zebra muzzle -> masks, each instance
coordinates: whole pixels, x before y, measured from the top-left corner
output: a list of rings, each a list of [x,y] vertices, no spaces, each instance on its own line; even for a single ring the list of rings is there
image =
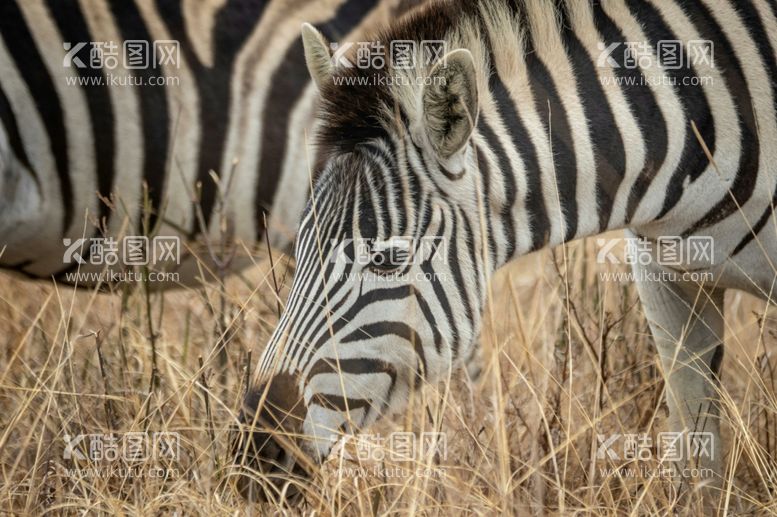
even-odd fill
[[[313,460],[302,449],[302,425],[307,414],[307,410],[297,387],[295,376],[288,374],[276,374],[269,381],[249,390],[245,398],[233,439],[234,462],[238,473],[237,488],[246,499],[265,501],[296,496],[315,467]]]

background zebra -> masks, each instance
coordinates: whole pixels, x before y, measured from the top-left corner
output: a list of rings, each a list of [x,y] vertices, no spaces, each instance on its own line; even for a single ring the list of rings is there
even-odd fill
[[[306,132],[312,129],[315,93],[305,68],[299,27],[302,20],[309,20],[332,39],[345,40],[412,7],[415,2],[344,0],[291,2],[230,0],[109,2],[86,0],[79,2],[40,1],[3,2],[0,13],[0,266],[33,277],[67,279],[68,271],[101,271],[105,266],[63,261],[64,239],[151,234],[215,238],[226,232],[239,252],[265,237],[264,214],[274,214],[269,230],[272,245],[288,248],[309,192],[309,160],[304,151]],[[150,64],[133,69],[124,59],[124,42],[145,43]],[[191,256],[180,268],[180,283],[191,283],[200,272]],[[98,66],[92,66],[94,43],[117,45],[114,63],[106,46]],[[174,43],[173,59],[155,61],[159,42]],[[233,267],[252,263],[244,253],[238,253]],[[88,259],[89,245],[80,251]],[[212,172],[220,177],[218,188]]]
[[[777,10],[774,2],[551,2],[542,0],[465,2],[435,2],[378,35],[379,42],[445,40],[448,53],[433,66],[423,68],[420,54],[411,68],[333,68],[325,38],[310,25],[302,28],[308,66],[321,90],[323,169],[301,223],[296,246],[297,272],[284,313],[262,357],[254,390],[245,398],[244,422],[301,434],[301,449],[318,461],[328,453],[341,431],[356,431],[404,405],[413,387],[446,378],[453,364],[467,358],[474,346],[492,272],[515,256],[610,229],[627,227],[651,243],[665,236],[712,239],[714,251],[671,267],[656,263],[635,264],[641,298],[663,362],[671,429],[712,433],[714,448],[708,457],[693,458],[718,474],[707,486],[720,486],[723,463],[715,386],[723,350],[722,290],[736,287],[770,300],[775,274],[772,258],[777,256],[773,208],[776,192]],[[294,460],[289,442],[264,431],[251,434],[249,460],[256,454],[262,467],[288,469]],[[701,59],[675,69],[656,63],[658,41],[679,41],[686,59],[691,40],[713,43],[715,60]],[[629,67],[627,42],[646,42],[650,59]],[[702,285],[683,281],[685,272],[711,272],[713,280]],[[447,254],[420,244],[426,236],[448,242]],[[410,237],[410,245],[397,249],[399,237]]]

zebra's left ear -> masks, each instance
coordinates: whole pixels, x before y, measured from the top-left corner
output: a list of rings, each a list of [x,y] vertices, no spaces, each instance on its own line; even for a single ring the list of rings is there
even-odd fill
[[[463,148],[473,132],[478,116],[478,96],[476,71],[473,56],[467,49],[457,49],[445,55],[432,69],[422,93],[422,123],[424,131],[433,149],[441,160],[447,161],[453,158],[455,154]]]
[[[303,23],[302,28],[302,38],[306,63],[309,73],[319,89],[330,80],[333,74],[333,66],[329,48],[329,44],[324,36],[314,27],[308,23]]]

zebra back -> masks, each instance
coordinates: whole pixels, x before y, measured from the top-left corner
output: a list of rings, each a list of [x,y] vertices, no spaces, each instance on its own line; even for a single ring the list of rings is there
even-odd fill
[[[201,243],[209,238],[218,243],[223,236],[239,250],[250,248],[268,232],[273,245],[288,249],[307,196],[309,172],[306,137],[313,129],[314,93],[307,73],[299,31],[302,20],[310,21],[335,41],[353,37],[412,7],[413,2],[339,0],[317,1],[141,1],[111,2],[89,0],[73,5],[60,2],[4,2],[0,9],[0,245],[0,265],[32,277],[55,277],[71,283],[75,269],[83,273],[103,271],[106,263],[95,244],[114,246],[126,236],[150,238],[144,255],[153,261],[153,237],[179,237],[182,255],[198,255],[206,261],[211,253]],[[192,283],[198,273],[192,258],[176,266],[180,283]],[[88,286],[108,276],[80,275],[78,283]],[[250,263],[250,257],[233,260],[233,268]],[[118,267],[125,262],[120,245]],[[264,226],[269,214],[273,215],[268,229]]]

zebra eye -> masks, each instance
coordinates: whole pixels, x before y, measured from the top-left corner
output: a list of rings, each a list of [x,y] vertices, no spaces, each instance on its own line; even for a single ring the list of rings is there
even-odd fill
[[[372,252],[370,259],[369,268],[377,273],[385,273],[393,271],[405,266],[409,258],[409,254],[408,250],[397,248],[389,248],[382,250]]]

